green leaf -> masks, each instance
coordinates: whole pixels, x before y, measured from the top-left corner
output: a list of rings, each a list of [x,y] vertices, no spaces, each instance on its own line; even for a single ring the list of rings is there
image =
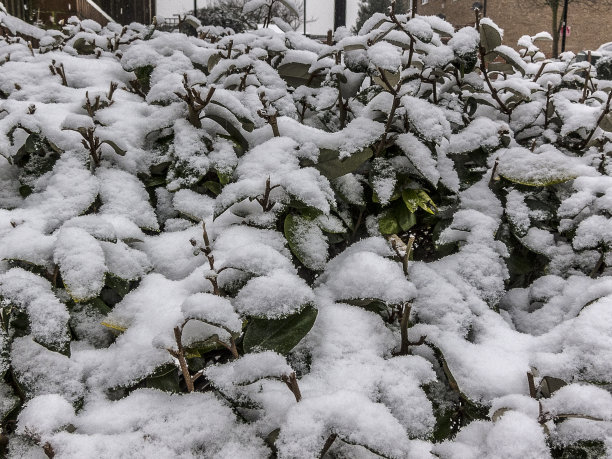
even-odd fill
[[[390,92],[393,91],[399,82],[400,78],[400,72],[392,72],[385,69],[381,69],[384,75],[389,84],[390,85],[386,84],[382,77],[376,75],[372,77],[373,82],[379,85],[385,90]]]
[[[216,122],[218,124],[230,135],[232,139],[236,141],[244,151],[248,150],[248,142],[237,127],[234,124],[222,117],[214,114],[207,114],[206,118]]]
[[[488,66],[488,71],[491,72],[497,72],[505,74],[514,74],[515,72],[514,68],[511,64],[502,62],[490,62]]]
[[[311,166],[317,169],[324,176],[330,180],[334,179],[355,171],[371,157],[373,156],[373,152],[371,148],[363,148],[365,149],[354,152],[350,157],[340,159],[338,150],[321,149],[317,163],[305,163],[304,166]]]
[[[599,124],[599,128],[607,132],[612,132],[612,113],[609,113],[604,116]]]
[[[296,62],[291,62],[279,66],[277,70],[280,77],[284,80],[291,86],[296,87],[307,84],[311,79],[311,75],[309,71],[311,64]]]
[[[509,181],[521,185],[535,187],[540,187],[551,186],[566,182],[575,179],[576,177],[575,175],[571,175],[555,177],[551,177],[546,179],[536,179],[538,178],[529,179],[522,177],[514,177],[507,174],[498,173],[500,176]]]
[[[506,63],[510,65],[513,69],[519,71],[523,76],[525,75],[524,64],[523,62],[518,60],[517,56],[512,54],[502,47],[502,49],[496,49],[495,53],[506,61]]]
[[[561,379],[549,376],[545,376],[542,380],[540,384],[540,392],[544,398],[550,398],[552,394],[561,388],[567,385],[567,382]]]
[[[217,53],[210,56],[207,63],[208,72],[211,72],[218,62],[223,58],[221,54]]]
[[[212,192],[213,194],[218,195],[221,193],[222,187],[220,183],[219,182],[211,181],[206,181],[203,185],[206,189]]]
[[[105,140],[100,143],[101,145],[106,144],[110,146],[115,152],[117,155],[121,156],[125,156],[126,152],[127,151],[122,149],[114,142],[109,140]]]
[[[20,404],[20,399],[15,395],[13,390],[10,385],[1,380],[0,381],[0,395],[2,402],[0,405],[0,421],[4,421]],[[0,448],[0,452],[2,451]]]
[[[406,206],[410,212],[416,212],[417,209],[420,208],[433,215],[437,209],[437,207],[433,201],[427,193],[423,190],[408,189],[402,192],[402,198]]]
[[[397,217],[397,221],[402,231],[407,231],[415,225],[416,225],[417,221],[415,213],[410,211],[404,206],[398,206]]]
[[[158,389],[167,392],[177,393],[181,392],[179,381],[179,375],[177,369],[174,365],[168,364],[169,365],[164,365],[156,370],[153,374],[144,379],[141,383],[143,387]]]
[[[323,270],[327,258],[327,241],[321,229],[315,222],[307,218],[298,215],[288,214],[284,222],[284,234],[291,251],[299,260],[306,267],[313,270]],[[325,249],[325,253],[318,252],[323,246]]]
[[[139,67],[134,70],[134,72],[139,83],[145,93],[148,93],[150,89],[150,81],[151,75],[154,69],[153,65],[148,65]]]
[[[484,49],[486,54],[492,51],[497,47],[502,44],[502,39],[498,29],[490,25],[485,23],[480,23],[480,44]]]
[[[84,38],[79,38],[75,40],[72,46],[76,50],[79,55],[89,55],[94,54],[96,47],[94,43],[89,42]]]
[[[395,215],[395,213],[391,210],[387,210],[379,220],[379,230],[383,235],[396,234],[400,232],[400,227]]]
[[[312,305],[307,305],[299,312],[281,319],[260,319],[256,318],[249,320],[243,342],[243,348],[246,353],[255,352],[259,350],[272,350],[281,354],[287,354],[303,339],[313,326],[317,316],[318,311]]]
[[[234,115],[239,122],[240,122],[243,129],[248,132],[252,132],[254,130],[255,126],[254,122],[247,118],[239,116],[233,111],[225,105],[220,102],[216,100],[211,100],[210,103],[220,106],[224,108]]]

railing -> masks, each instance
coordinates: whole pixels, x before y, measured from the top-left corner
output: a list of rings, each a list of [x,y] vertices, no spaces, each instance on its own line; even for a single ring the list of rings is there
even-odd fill
[[[27,11],[24,0],[2,0],[9,14],[13,16],[17,17],[23,20],[27,20]]]

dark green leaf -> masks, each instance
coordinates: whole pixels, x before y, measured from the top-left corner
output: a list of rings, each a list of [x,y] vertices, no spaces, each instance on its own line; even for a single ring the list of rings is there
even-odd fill
[[[179,375],[175,365],[164,365],[156,370],[154,374],[146,378],[142,381],[142,385],[147,388],[152,388],[161,390],[167,392],[177,393],[181,392],[179,381]]]
[[[110,146],[115,152],[116,154],[121,156],[125,156],[126,152],[126,151],[120,148],[115,142],[109,140],[105,140],[100,143],[102,144],[106,144]]]
[[[502,39],[498,29],[488,24],[484,24],[480,23],[480,44],[484,49],[487,54],[492,51],[497,47],[502,44]]]
[[[247,327],[243,342],[244,351],[248,353],[260,350],[272,350],[282,354],[287,354],[303,339],[313,326],[317,316],[317,311],[313,306],[307,305],[300,312],[281,319],[250,319]]]
[[[216,122],[237,142],[244,151],[248,150],[249,145],[247,141],[238,128],[234,124],[218,115],[212,114],[207,114],[206,118]]]
[[[379,230],[383,235],[396,234],[400,232],[400,227],[395,215],[395,212],[389,210],[383,214],[383,215],[379,220]]]
[[[321,149],[317,163],[305,163],[304,166],[311,166],[317,169],[322,175],[331,180],[355,171],[373,155],[373,151],[369,148],[365,148],[362,150],[357,151],[347,158],[339,159],[339,151],[327,149]]]
[[[549,376],[545,376],[542,380],[540,384],[540,392],[544,398],[548,398],[555,392],[561,388],[567,385],[567,383],[561,379]]]
[[[76,50],[79,55],[90,55],[94,53],[96,48],[95,44],[87,41],[85,38],[79,38],[75,40],[72,46]]]

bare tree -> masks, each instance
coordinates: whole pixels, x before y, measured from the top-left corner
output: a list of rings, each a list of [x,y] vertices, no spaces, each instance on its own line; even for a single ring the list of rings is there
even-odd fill
[[[198,10],[198,17],[205,25],[214,25],[231,28],[236,32],[241,32],[248,30],[256,29],[257,25],[265,22],[268,12],[266,8],[260,8],[247,14],[243,13],[243,8],[247,0],[216,0],[212,6],[204,8]],[[303,1],[298,1],[299,6],[297,15],[279,2],[273,3],[270,17],[278,17],[290,25],[297,30],[303,23]]]
[[[543,0],[544,3],[551,8],[552,15],[551,34],[553,39],[552,48],[553,57],[557,57],[559,53],[559,45],[560,35],[563,25],[563,20],[564,0]],[[612,0],[569,0],[569,5],[568,10],[571,11],[572,5],[582,5],[592,10],[594,15],[595,13],[609,14],[610,8],[612,8]]]

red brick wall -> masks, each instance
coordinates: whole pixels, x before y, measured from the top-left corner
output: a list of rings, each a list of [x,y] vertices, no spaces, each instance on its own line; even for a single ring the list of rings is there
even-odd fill
[[[552,33],[552,12],[550,7],[545,4],[543,0],[487,0],[487,16],[497,23],[504,31],[504,44],[515,47],[518,39],[525,34],[533,35],[541,31]],[[568,24],[571,28],[571,33],[566,42],[566,50],[577,52],[586,49],[596,49],[603,43],[612,41],[612,0],[596,0],[588,3],[583,0],[575,0],[569,3],[568,14]],[[419,2],[418,9],[418,14],[429,15],[443,14],[447,20],[457,27],[474,24],[474,15],[472,6],[476,0],[429,0],[425,5],[421,4],[421,0],[415,0]],[[551,51],[551,45],[547,42],[541,42],[541,47],[548,55]],[[562,13],[562,1],[558,12],[560,20]],[[485,0],[477,0],[483,5]]]

